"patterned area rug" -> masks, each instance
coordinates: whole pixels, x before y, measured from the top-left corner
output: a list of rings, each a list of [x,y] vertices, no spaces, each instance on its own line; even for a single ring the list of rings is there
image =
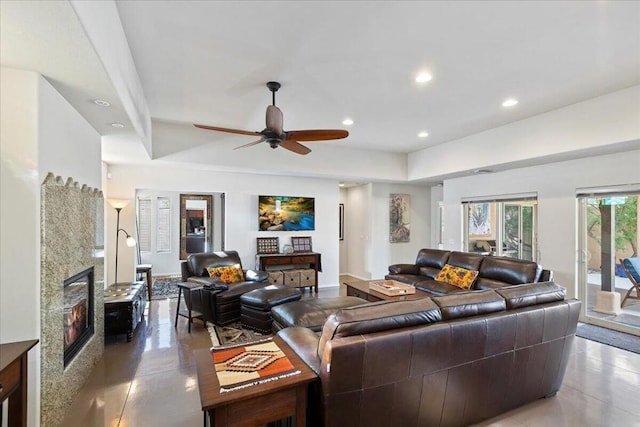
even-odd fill
[[[176,283],[181,282],[181,276],[164,276],[162,277],[156,277],[153,279],[152,292],[152,300],[158,300],[170,298],[177,298],[178,294],[178,288]]]
[[[241,322],[237,321],[226,326],[220,326],[207,322],[207,327],[210,334],[213,347],[223,347],[231,345],[250,343],[260,341],[272,336],[271,334],[263,334],[247,329],[242,328]]]

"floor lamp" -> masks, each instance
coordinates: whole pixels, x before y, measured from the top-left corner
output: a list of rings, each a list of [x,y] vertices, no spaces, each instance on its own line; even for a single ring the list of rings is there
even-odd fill
[[[120,228],[119,224],[120,216],[120,211],[129,204],[129,200],[123,199],[106,199],[112,207],[116,209],[117,213],[116,237],[115,256],[115,268],[114,283],[118,283],[118,258],[119,236],[120,232],[124,232],[126,236],[126,243],[128,247],[134,247],[136,243],[135,239],[128,234],[124,229]]]

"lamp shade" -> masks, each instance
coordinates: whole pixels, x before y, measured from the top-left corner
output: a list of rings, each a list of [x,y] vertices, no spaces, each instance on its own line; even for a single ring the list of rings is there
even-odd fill
[[[117,209],[121,209],[125,207],[129,204],[129,200],[125,199],[114,199],[110,198],[106,200],[108,201],[108,202],[113,208]]]
[[[134,238],[130,236],[129,235],[126,239],[126,244],[128,247],[132,247],[136,246],[136,242]]]

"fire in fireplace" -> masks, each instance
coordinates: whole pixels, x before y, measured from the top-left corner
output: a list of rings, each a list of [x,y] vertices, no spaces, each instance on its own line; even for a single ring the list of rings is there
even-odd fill
[[[93,305],[94,293],[94,268],[92,267],[80,272],[64,281],[64,314],[63,318],[64,326],[64,366],[66,367],[77,354],[94,333],[94,309]]]

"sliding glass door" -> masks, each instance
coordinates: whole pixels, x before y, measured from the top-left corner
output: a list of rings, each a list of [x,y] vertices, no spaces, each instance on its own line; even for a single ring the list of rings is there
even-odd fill
[[[638,257],[638,250],[640,239],[638,232],[640,221],[638,210],[640,191],[621,188],[619,192],[612,188],[607,191],[585,191],[578,195],[579,226],[578,243],[579,248],[578,271],[578,278],[583,306],[582,321],[637,334],[640,332],[640,300],[632,299],[623,300],[632,285],[622,269],[621,260],[625,258]]]

